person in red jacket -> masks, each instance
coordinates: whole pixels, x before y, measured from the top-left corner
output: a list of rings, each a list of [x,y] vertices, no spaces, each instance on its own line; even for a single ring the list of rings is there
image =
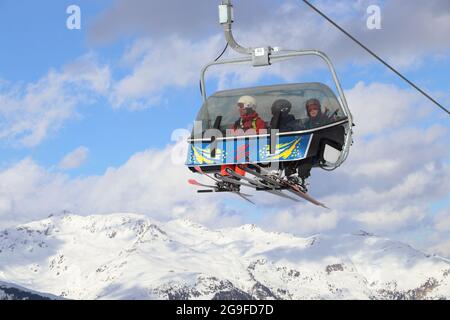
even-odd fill
[[[258,134],[261,129],[266,129],[266,123],[260,118],[258,114],[255,110],[257,106],[255,98],[251,96],[242,96],[238,101],[237,106],[239,109],[240,117],[234,124],[232,128],[236,135],[237,134],[244,132],[244,135],[249,129]],[[233,170],[240,175],[244,176],[245,172],[236,165],[222,165],[221,168],[221,175],[226,176],[230,176],[226,171],[227,167]]]

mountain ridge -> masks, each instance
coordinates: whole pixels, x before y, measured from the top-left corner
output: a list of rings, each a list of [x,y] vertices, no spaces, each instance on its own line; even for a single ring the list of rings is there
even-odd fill
[[[318,235],[302,238],[287,233],[267,232],[255,225],[250,225],[212,230],[190,220],[180,219],[167,222],[158,222],[141,215],[126,213],[103,215],[81,216],[65,213],[0,231],[0,280],[68,299],[450,299],[450,261],[440,257],[429,255],[400,242],[387,239],[362,231],[338,236]]]

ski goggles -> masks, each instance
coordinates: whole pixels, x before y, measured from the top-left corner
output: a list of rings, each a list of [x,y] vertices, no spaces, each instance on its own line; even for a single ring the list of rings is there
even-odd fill
[[[250,109],[255,107],[256,106],[248,104],[242,103],[237,103],[237,106],[241,109]]]

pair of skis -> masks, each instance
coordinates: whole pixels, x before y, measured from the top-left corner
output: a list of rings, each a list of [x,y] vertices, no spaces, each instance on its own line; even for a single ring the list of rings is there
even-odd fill
[[[329,209],[327,206],[320,202],[315,199],[302,189],[300,185],[293,183],[286,179],[283,179],[276,175],[269,172],[264,168],[256,164],[252,165],[257,168],[260,172],[251,169],[245,166],[240,166],[241,169],[250,174],[264,181],[269,184],[277,187],[283,190],[286,190],[317,206],[320,206],[324,208]]]
[[[227,168],[226,172],[236,179],[229,178],[216,173],[215,178],[203,172],[200,167],[195,167],[195,170],[199,173],[208,177],[216,182],[216,186],[209,185],[203,184],[193,179],[188,180],[189,184],[196,186],[204,187],[210,190],[198,190],[202,193],[211,192],[230,192],[236,194],[250,203],[255,204],[248,198],[253,196],[236,190],[230,189],[226,189],[228,188],[219,186],[224,182],[230,185],[235,185],[248,187],[263,191],[285,198],[298,202],[298,200],[292,197],[288,196],[284,194],[279,190],[272,186],[268,186],[254,180],[250,179],[238,174],[234,171],[228,168]],[[241,179],[245,181],[247,182],[242,182]]]
[[[238,166],[247,173],[255,177],[256,178],[252,179],[237,173],[228,167],[226,170],[230,177],[224,176],[217,174],[213,177],[207,174],[198,166],[194,167],[197,172],[213,180],[216,184],[215,186],[203,184],[193,179],[187,181],[192,185],[208,188],[208,190],[199,190],[199,192],[230,192],[239,196],[250,203],[255,204],[248,198],[252,195],[241,193],[238,188],[227,188],[226,185],[231,186],[243,186],[270,193],[280,197],[292,200],[298,202],[298,199],[287,195],[282,192],[282,190],[286,190],[295,195],[311,203],[329,209],[324,204],[318,201],[305,192],[300,186],[285,179],[281,179],[278,175],[272,174],[265,169],[255,164],[253,166],[257,168],[258,170],[251,169],[246,166]]]
[[[255,204],[255,203],[248,198],[253,196],[252,195],[246,194],[234,189],[230,189],[223,186],[223,182],[227,182],[222,179],[220,180],[209,175],[204,172],[203,171],[200,167],[196,166],[195,169],[197,172],[207,177],[216,182],[215,186],[203,184],[199,182],[194,179],[189,179],[188,182],[190,184],[196,186],[207,188],[209,190],[200,190],[197,192],[229,192],[233,193],[237,195],[246,201]],[[237,185],[239,181],[232,180],[234,181],[232,182],[228,182]]]

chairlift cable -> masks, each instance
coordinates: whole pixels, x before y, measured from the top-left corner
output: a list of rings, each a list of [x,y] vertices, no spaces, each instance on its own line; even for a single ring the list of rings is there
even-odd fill
[[[313,5],[307,0],[301,0],[319,14],[348,37],[356,43],[392,71],[418,91],[427,98],[431,101],[438,107],[449,115],[450,115],[450,111],[438,102],[423,90],[407,78],[381,58],[366,46],[344,29]]]

